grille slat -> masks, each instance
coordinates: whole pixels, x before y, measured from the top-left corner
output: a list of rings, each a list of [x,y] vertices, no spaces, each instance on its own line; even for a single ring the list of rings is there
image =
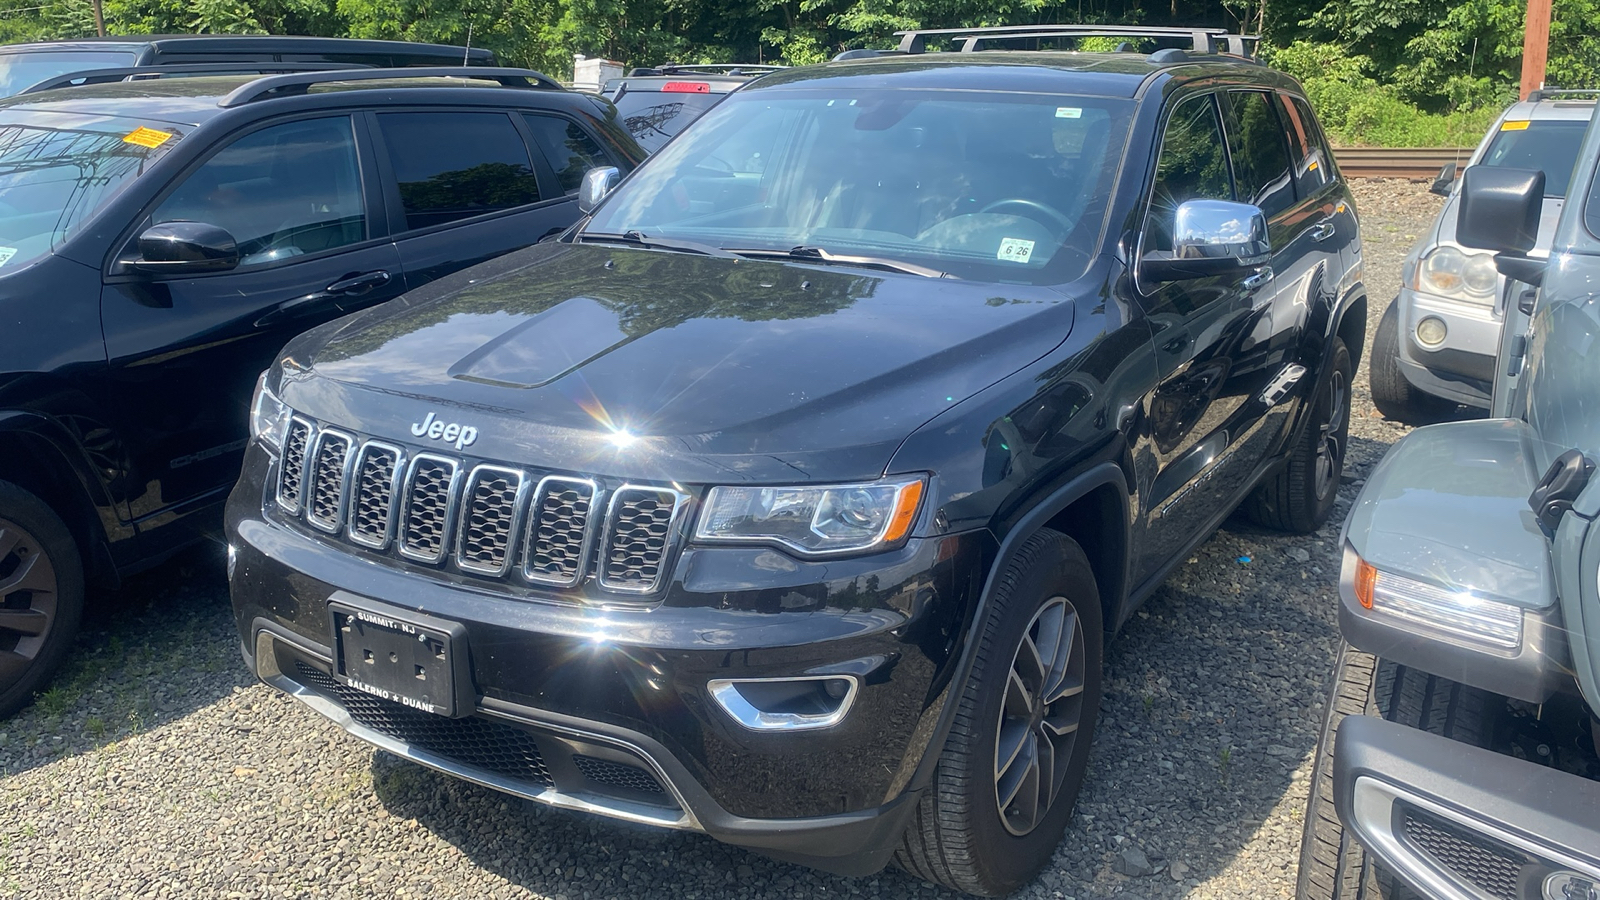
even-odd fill
[[[306,519],[315,526],[330,533],[338,532],[343,507],[352,439],[336,432],[325,430],[318,435],[311,465],[308,470],[312,478],[306,504]]]
[[[278,503],[294,513],[299,511],[303,484],[306,456],[313,434],[313,427],[309,422],[296,417],[291,418],[284,441],[277,496]]]
[[[613,495],[609,512],[606,542],[599,577],[602,586],[613,590],[642,593],[655,591],[665,574],[665,558],[682,496],[674,491],[660,488],[625,485]]]
[[[425,562],[438,562],[443,558],[448,541],[454,507],[454,483],[459,467],[453,460],[430,455],[418,455],[412,463],[405,490],[405,505],[401,520],[399,548],[403,555]]]
[[[587,562],[590,539],[590,514],[596,495],[596,484],[591,481],[551,476],[541,481],[535,493],[529,524],[523,573],[527,580],[560,586],[572,586],[580,580]]]
[[[524,477],[520,471],[490,466],[478,466],[467,479],[456,564],[464,570],[481,574],[498,576],[504,573],[510,564]]]
[[[353,470],[355,474],[348,535],[353,542],[379,550],[388,544],[394,519],[396,483],[403,459],[403,452],[398,448],[370,441],[361,450]]]

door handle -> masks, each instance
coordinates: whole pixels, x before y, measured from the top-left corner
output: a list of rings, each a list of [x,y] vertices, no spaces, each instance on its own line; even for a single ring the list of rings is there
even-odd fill
[[[1317,225],[1311,230],[1310,234],[1313,239],[1318,242],[1324,241],[1332,237],[1336,234],[1336,226],[1330,221],[1324,220]]]
[[[1242,289],[1246,292],[1253,292],[1265,286],[1272,278],[1274,273],[1270,266],[1262,266],[1253,274],[1244,279],[1241,283]]]
[[[386,284],[393,279],[391,274],[383,269],[344,277],[326,286],[324,293],[330,295],[359,295]]]

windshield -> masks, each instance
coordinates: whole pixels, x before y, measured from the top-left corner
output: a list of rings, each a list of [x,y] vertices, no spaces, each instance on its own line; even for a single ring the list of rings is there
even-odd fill
[[[653,153],[692,122],[723,99],[723,94],[649,91],[626,91],[614,101],[624,125],[639,145],[648,153]]]
[[[1507,120],[1495,135],[1481,161],[1482,165],[1542,170],[1546,177],[1545,196],[1549,198],[1565,198],[1587,124],[1587,120]]]
[[[1081,274],[1095,246],[1127,127],[1131,102],[1107,98],[944,91],[857,91],[848,95],[808,90],[735,92],[638,170],[597,212],[583,232],[693,241],[732,250],[790,251],[889,260],[969,279],[1060,284]]]
[[[56,76],[85,70],[136,65],[137,54],[130,51],[53,51],[49,52],[21,52],[0,54],[0,97],[12,96],[29,87]]]
[[[0,267],[14,268],[46,254],[182,138],[178,127],[163,123],[150,123],[114,117],[12,111],[0,112]]]

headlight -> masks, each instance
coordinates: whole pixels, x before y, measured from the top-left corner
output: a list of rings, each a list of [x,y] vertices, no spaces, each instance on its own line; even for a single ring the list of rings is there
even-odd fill
[[[277,449],[280,446],[285,427],[290,414],[289,408],[265,385],[270,369],[259,377],[250,408],[251,437]]]
[[[1492,253],[1465,253],[1453,246],[1440,246],[1426,254],[1417,265],[1415,288],[1443,297],[1481,304],[1491,303],[1498,281],[1498,275]]]
[[[841,554],[886,549],[901,542],[910,532],[924,489],[923,479],[912,476],[859,484],[781,487],[714,487],[708,492],[694,536],[701,542],[775,543],[804,554]]]

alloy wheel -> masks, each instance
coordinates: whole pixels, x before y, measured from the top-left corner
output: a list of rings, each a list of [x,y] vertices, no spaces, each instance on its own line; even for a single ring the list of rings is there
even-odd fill
[[[0,693],[17,683],[26,673],[41,652],[56,617],[59,586],[55,569],[39,541],[15,522],[0,517]]]
[[[1058,796],[1071,760],[1081,719],[1085,659],[1084,640],[1075,608],[1065,597],[1056,596],[1045,602],[1034,616],[1017,649],[1010,668],[997,730],[994,772],[995,795],[1000,818],[1009,832],[1020,837],[1032,832],[1046,816]]]
[[[1325,498],[1335,488],[1341,466],[1345,437],[1343,429],[1348,408],[1346,379],[1343,372],[1336,369],[1332,372],[1328,387],[1331,406],[1320,429],[1315,468],[1315,489],[1317,498]]]

